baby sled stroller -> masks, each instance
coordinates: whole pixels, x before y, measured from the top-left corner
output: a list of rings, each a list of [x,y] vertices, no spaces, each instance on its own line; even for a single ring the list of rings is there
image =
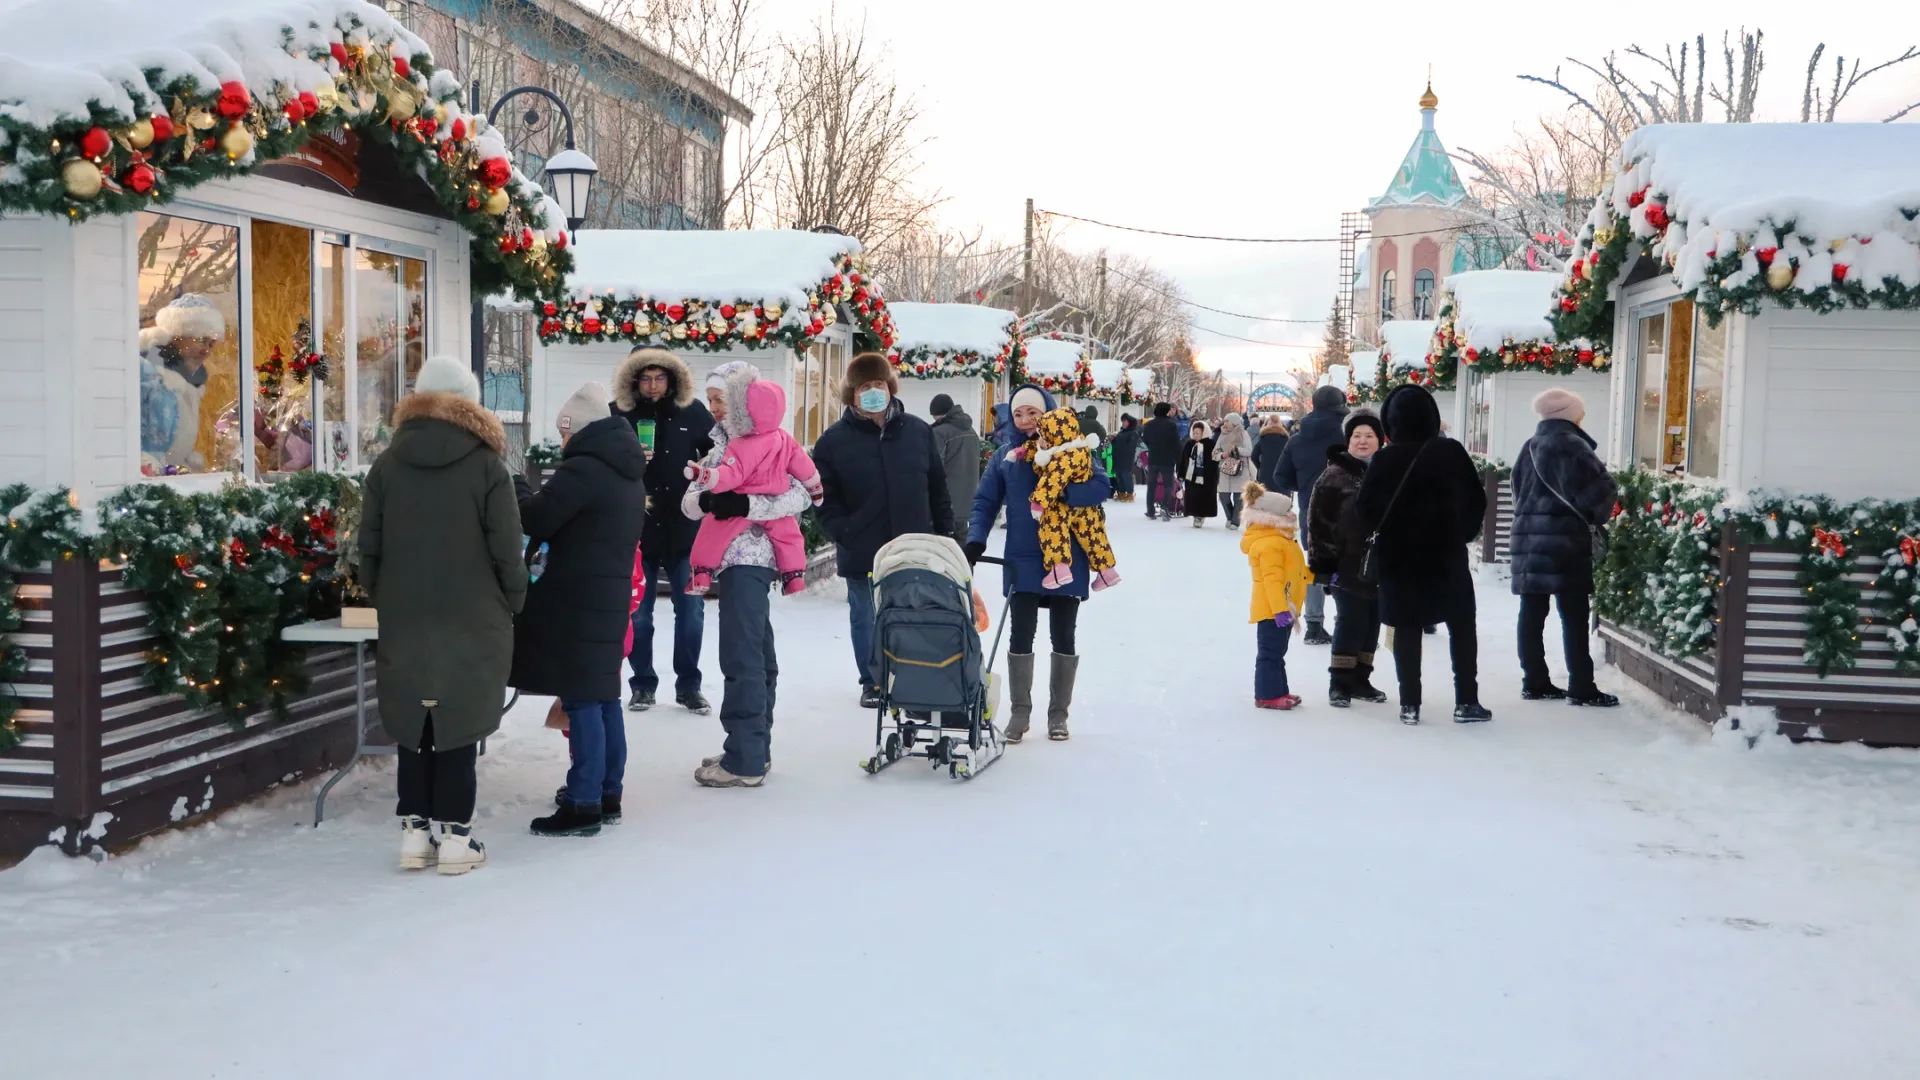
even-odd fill
[[[976,626],[970,570],[963,551],[953,538],[911,533],[886,544],[876,555],[872,577],[875,596],[875,625],[872,665],[883,700],[877,711],[875,753],[861,765],[872,775],[907,757],[925,758],[935,769],[946,766],[953,779],[972,779],[1001,756],[1006,746],[993,722],[998,689],[989,671],[994,656],[984,654]]]

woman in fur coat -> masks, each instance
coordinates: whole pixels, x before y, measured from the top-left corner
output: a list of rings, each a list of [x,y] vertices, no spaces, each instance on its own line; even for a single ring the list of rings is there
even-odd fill
[[[1252,460],[1254,443],[1242,415],[1230,412],[1223,421],[1211,456],[1219,465],[1219,497],[1229,530],[1237,530],[1240,524],[1243,491],[1255,472]]]
[[[1191,425],[1189,436],[1182,449],[1178,475],[1184,483],[1184,499],[1185,509],[1195,528],[1200,528],[1216,514],[1220,477],[1220,462],[1213,457],[1217,443],[1205,421],[1196,420]]]

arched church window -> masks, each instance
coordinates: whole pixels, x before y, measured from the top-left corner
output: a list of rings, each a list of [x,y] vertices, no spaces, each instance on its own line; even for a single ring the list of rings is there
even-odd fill
[[[1384,321],[1395,318],[1396,274],[1391,270],[1386,270],[1381,274],[1379,303],[1380,319]]]
[[[1434,318],[1433,311],[1435,284],[1435,276],[1431,270],[1422,269],[1415,272],[1413,287],[1413,318],[1417,320],[1428,320]]]

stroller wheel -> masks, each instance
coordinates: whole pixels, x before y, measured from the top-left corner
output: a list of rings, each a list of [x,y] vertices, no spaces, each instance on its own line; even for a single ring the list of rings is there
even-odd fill
[[[932,761],[932,766],[936,768],[951,762],[951,740],[943,735],[933,746],[929,756]]]
[[[900,738],[897,733],[891,733],[887,736],[884,746],[884,752],[887,762],[897,761],[902,755],[902,747]]]

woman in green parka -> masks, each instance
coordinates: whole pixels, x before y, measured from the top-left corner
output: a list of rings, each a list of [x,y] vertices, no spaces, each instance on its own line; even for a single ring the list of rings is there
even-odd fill
[[[503,455],[507,441],[499,419],[480,405],[477,379],[459,361],[437,356],[427,361],[393,415],[395,434],[368,472],[358,541],[359,579],[379,611],[378,700],[383,724],[399,745],[398,788],[403,834],[401,867],[415,870],[436,864],[441,874],[460,874],[485,864],[485,849],[472,835],[478,743],[498,729],[513,652],[513,616],[520,610],[528,587],[517,498]]]

